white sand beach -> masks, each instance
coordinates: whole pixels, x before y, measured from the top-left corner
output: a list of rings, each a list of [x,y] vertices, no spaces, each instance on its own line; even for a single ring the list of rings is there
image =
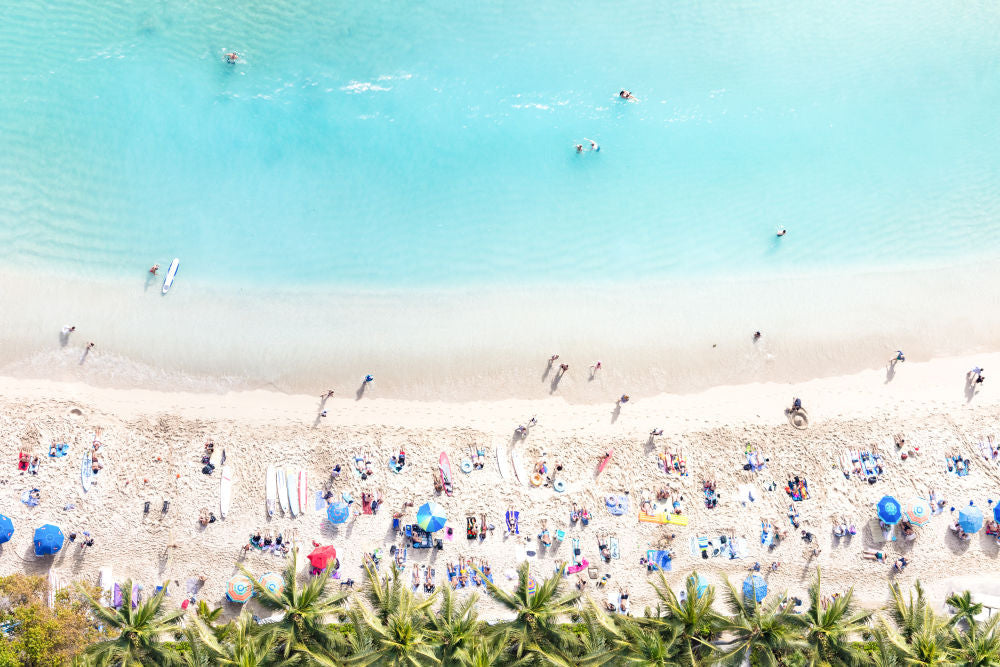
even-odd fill
[[[822,567],[830,593],[854,585],[860,600],[883,601],[892,566],[863,560],[860,554],[871,543],[863,528],[881,495],[926,497],[931,488],[947,500],[944,515],[935,516],[912,543],[900,538],[885,548],[891,559],[903,553],[912,564],[896,579],[936,581],[948,575],[988,575],[995,570],[998,546],[981,533],[962,543],[949,531],[949,511],[973,501],[989,515],[988,499],[1000,500],[1000,464],[980,456],[979,440],[1000,432],[1000,405],[989,379],[974,396],[965,390],[965,373],[974,365],[1000,369],[1000,353],[899,363],[891,377],[885,368],[801,382],[722,386],[695,394],[636,397],[617,408],[618,388],[606,388],[603,403],[569,403],[560,397],[472,402],[435,402],[380,398],[377,385],[360,397],[340,394],[325,402],[326,417],[319,417],[321,386],[313,396],[268,392],[186,393],[100,388],[77,382],[5,378],[0,381],[0,433],[7,444],[2,511],[14,518],[15,534],[0,555],[0,572],[57,570],[62,578],[96,580],[99,567],[111,566],[117,579],[133,578],[148,588],[172,580],[174,605],[181,603],[188,578],[208,576],[199,598],[223,605],[225,585],[240,561],[256,574],[283,568],[285,558],[253,550],[241,561],[241,548],[255,529],[280,532],[308,553],[314,540],[338,548],[342,578],[360,580],[362,555],[380,547],[385,553],[382,570],[390,569],[389,545],[404,545],[391,529],[392,514],[410,500],[402,521],[413,521],[417,506],[431,499],[443,505],[454,533],[441,550],[407,550],[407,578],[414,563],[435,568],[437,586],[447,585],[446,564],[464,557],[488,560],[499,585],[512,586],[503,574],[527,557],[535,574],[547,577],[559,562],[571,560],[573,539],[579,539],[584,559],[611,576],[607,590],[595,590],[596,580],[588,579],[587,592],[599,600],[622,585],[630,590],[635,611],[654,601],[648,570],[639,561],[650,548],[673,548],[674,556],[668,579],[675,587],[695,568],[712,583],[741,580],[757,561],[772,590],[802,595],[816,565]],[[302,517],[266,516],[264,480],[267,464],[306,469],[310,480],[310,508]],[[345,471],[331,486],[335,493],[381,492],[385,503],[375,516],[360,515],[335,528],[311,505],[315,491],[326,488],[331,467],[339,462]],[[202,509],[218,514],[220,474],[202,475],[200,459],[205,441],[214,440],[216,466],[223,449],[234,474],[235,496],[228,516],[202,529],[197,520]],[[682,494],[687,526],[639,523],[640,499],[663,486]],[[54,558],[33,556],[31,531],[45,521],[94,536],[95,545],[86,551],[68,543]],[[838,460],[845,449],[867,450],[882,456],[883,473],[874,484],[842,475]],[[795,475],[808,479],[810,498],[794,504],[815,542],[806,545],[789,522],[785,484]],[[90,445],[95,428],[101,428],[103,468],[89,493],[80,488],[80,458]],[[737,538],[743,558],[702,557],[691,550],[691,539],[720,537]],[[530,466],[543,457],[551,468],[561,462],[564,492],[526,484]],[[435,494],[432,482],[442,450],[452,459],[455,495]],[[792,429],[782,411],[797,395],[811,417],[808,429]],[[465,539],[465,518],[484,514],[495,528],[483,541]],[[689,475],[666,474],[658,466],[659,452],[683,453]],[[762,519],[788,531],[788,538],[771,551],[760,542]],[[486,467],[464,475],[458,468],[472,445],[486,449]],[[598,536],[618,537],[620,557],[605,564],[598,554]],[[971,473],[961,477],[946,470],[947,454],[960,454],[972,460]],[[18,449],[42,458],[37,476],[17,471]],[[376,473],[365,481],[350,471],[355,453],[372,459]],[[565,530],[565,540],[542,549],[536,537],[544,518],[551,533]],[[604,500],[611,494],[627,495],[628,509],[621,517],[608,513]],[[852,539],[834,540],[830,529],[841,518],[859,529]],[[743,470],[747,445],[768,461],[761,472]],[[890,438],[899,432],[919,454],[902,461]],[[520,535],[504,536],[504,511],[520,511]],[[703,480],[714,480],[719,498],[716,508],[704,506]],[[405,448],[407,464],[399,475],[387,469],[388,457]],[[593,516],[588,526],[568,521],[574,503]],[[39,488],[41,504],[30,508],[20,501],[23,491]],[[48,458],[49,443],[70,443],[68,457]],[[514,437],[514,429],[536,415],[538,422],[523,440]],[[574,373],[584,373],[589,360],[564,357]],[[603,473],[595,475],[599,458],[612,447],[615,453]],[[738,501],[740,485],[752,485],[754,502]],[[487,618],[500,612],[485,602],[481,611]],[[664,435],[649,439],[652,428],[663,428]]]

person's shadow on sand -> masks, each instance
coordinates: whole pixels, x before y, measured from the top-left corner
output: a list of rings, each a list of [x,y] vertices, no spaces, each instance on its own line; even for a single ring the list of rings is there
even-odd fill
[[[971,372],[966,374],[965,391],[965,395],[967,402],[971,402],[976,394],[977,390],[976,376]]]
[[[68,345],[70,333],[65,331],[60,331],[59,336],[59,343],[61,347],[65,347]]]
[[[615,407],[611,414],[611,422],[612,424],[616,422],[620,416],[622,407],[621,401],[615,403]]]
[[[553,377],[550,384],[550,394],[555,392],[558,388],[560,382],[564,375],[564,371],[560,369]]]
[[[356,391],[356,400],[360,401],[365,394],[368,382],[363,381],[360,386]]]
[[[895,376],[897,360],[893,359],[889,361],[886,370],[886,375],[885,384],[889,383],[893,380]]]
[[[88,348],[85,348],[79,360],[79,365],[83,365],[86,361],[88,357],[90,350],[89,346]]]
[[[541,381],[544,382],[548,377],[552,370],[554,364],[552,359],[550,359],[547,364],[545,368],[541,377]]]

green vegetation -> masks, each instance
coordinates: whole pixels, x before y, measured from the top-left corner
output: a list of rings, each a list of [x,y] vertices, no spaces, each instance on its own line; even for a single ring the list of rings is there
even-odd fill
[[[261,624],[247,610],[223,623],[221,614],[202,603],[186,613],[165,610],[162,592],[133,609],[127,604],[117,611],[103,607],[92,588],[61,592],[53,609],[47,605],[44,579],[19,575],[0,579],[0,665],[105,667],[230,665],[234,667],[309,666],[475,666],[510,665],[695,667],[717,665],[849,667],[859,666],[960,665],[1000,667],[1000,620],[976,621],[983,609],[964,593],[947,600],[955,614],[940,616],[930,606],[919,583],[909,592],[891,584],[887,604],[881,611],[858,610],[850,589],[827,597],[819,570],[802,605],[773,594],[760,603],[743,596],[741,586],[726,582],[717,602],[715,588],[703,585],[696,573],[688,577],[681,596],[672,591],[662,573],[654,584],[660,603],[630,616],[609,614],[602,604],[569,588],[561,572],[535,583],[523,565],[512,593],[488,584],[485,594],[506,610],[506,621],[488,624],[477,617],[477,595],[461,596],[446,588],[428,596],[413,592],[405,574],[381,574],[370,568],[362,590],[345,596],[322,575],[304,582],[295,576],[295,558],[284,573],[284,589],[276,596],[258,587],[257,600],[275,615]]]

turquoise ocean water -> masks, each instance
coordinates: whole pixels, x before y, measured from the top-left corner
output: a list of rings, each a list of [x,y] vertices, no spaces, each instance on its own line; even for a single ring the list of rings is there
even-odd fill
[[[960,260],[1000,249],[1000,122],[1000,7],[990,2],[485,2],[251,2],[68,0],[8,4],[0,29],[0,260],[5,266],[58,269],[85,277],[123,277],[180,255],[184,278],[234,285],[362,285],[379,287],[629,280],[678,276],[850,268]],[[572,146],[587,137],[599,142],[601,152],[577,155]],[[621,87],[640,99],[627,104],[616,97]],[[236,67],[223,62],[231,49],[243,55]],[[790,235],[778,242],[773,231],[787,225]]]

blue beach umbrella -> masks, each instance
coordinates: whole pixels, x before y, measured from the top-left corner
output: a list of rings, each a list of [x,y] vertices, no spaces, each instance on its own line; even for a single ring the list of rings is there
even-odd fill
[[[57,553],[63,545],[64,541],[64,537],[60,528],[51,524],[46,524],[36,529],[34,536],[35,556],[51,555]]]
[[[894,498],[890,496],[884,496],[878,502],[876,507],[877,511],[877,515],[880,520],[889,525],[896,525],[902,518],[902,509],[900,503]]]
[[[14,531],[13,523],[11,519],[5,515],[0,515],[0,543],[5,543],[11,539]]]
[[[765,580],[757,574],[750,574],[743,583],[743,594],[746,599],[752,598],[757,602],[761,602],[767,594],[767,585]]]
[[[696,594],[699,599],[703,596],[708,587],[707,582],[699,575],[691,575],[687,580],[694,580],[696,587]]]
[[[435,532],[443,528],[447,520],[442,507],[434,502],[428,502],[421,506],[417,512],[417,524],[425,531],[430,533]]]
[[[998,504],[994,506],[994,510],[993,512],[994,516],[994,520],[1000,522],[1000,503],[998,503]]]
[[[341,524],[347,522],[349,515],[349,508],[348,503],[340,502],[329,505],[327,513],[329,521],[334,524]]]
[[[971,505],[959,511],[959,517],[958,522],[959,526],[965,533],[970,534],[978,532],[982,528],[984,521],[984,517],[982,511],[976,507]]]

